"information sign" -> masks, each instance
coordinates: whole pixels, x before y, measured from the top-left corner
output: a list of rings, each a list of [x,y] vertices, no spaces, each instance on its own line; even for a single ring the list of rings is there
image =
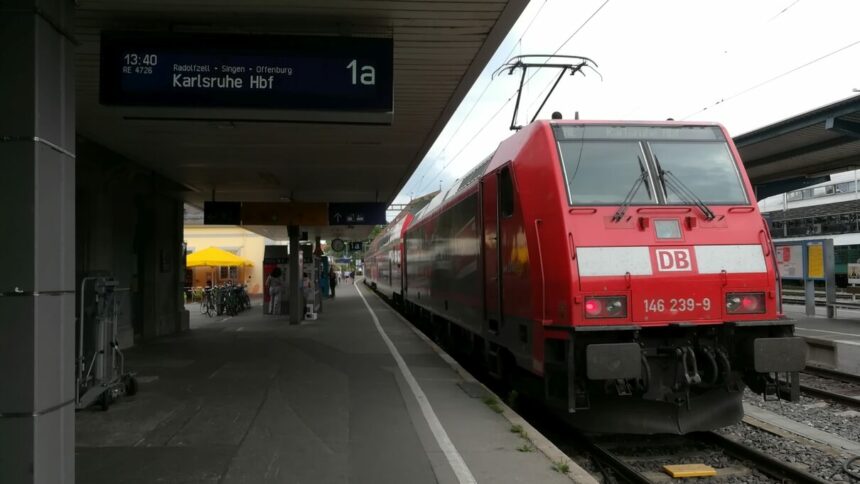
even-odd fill
[[[823,244],[819,243],[812,243],[807,246],[808,254],[808,262],[807,277],[811,279],[823,279],[825,275],[824,266],[824,251]]]
[[[848,283],[850,284],[860,284],[860,263],[847,263]]]
[[[782,278],[803,278],[803,249],[802,245],[786,245],[776,247],[776,257],[779,269],[779,273]]]
[[[329,203],[329,225],[377,225],[386,223],[386,204],[375,202],[363,202],[359,203]]]
[[[363,243],[360,241],[356,241],[358,242],[350,242],[349,245],[349,250],[352,252],[356,252],[361,251],[363,247]]]
[[[101,39],[100,99],[102,104],[114,105],[261,108],[379,112],[392,111],[393,40],[384,38],[239,35],[213,34],[162,34],[103,32]]]

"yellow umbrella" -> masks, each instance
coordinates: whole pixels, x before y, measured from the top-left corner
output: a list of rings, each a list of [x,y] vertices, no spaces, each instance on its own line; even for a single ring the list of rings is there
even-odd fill
[[[187,256],[186,261],[186,267],[215,266],[253,266],[251,261],[215,247],[210,247],[193,253]]]

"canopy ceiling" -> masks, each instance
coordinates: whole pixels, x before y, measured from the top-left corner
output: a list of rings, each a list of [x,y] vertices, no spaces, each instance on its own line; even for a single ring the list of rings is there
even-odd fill
[[[182,195],[187,202],[200,206],[203,200],[236,201],[360,202],[367,201],[391,202],[408,179],[524,8],[528,0],[386,0],[364,1],[342,0],[213,0],[202,2],[187,0],[78,0],[74,35],[80,43],[76,54],[77,120],[78,133],[168,177],[188,189]],[[99,43],[102,30],[166,32],[208,32],[391,37],[394,43],[393,115],[390,125],[371,125],[352,122],[332,123],[324,118],[311,122],[293,122],[294,112],[266,110],[142,108],[99,105]],[[332,236],[321,228],[315,234]]]

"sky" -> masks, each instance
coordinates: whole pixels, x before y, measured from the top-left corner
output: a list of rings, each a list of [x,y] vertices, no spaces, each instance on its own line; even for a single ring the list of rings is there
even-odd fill
[[[564,77],[538,117],[548,119],[553,111],[560,111],[569,120],[577,110],[581,119],[626,120],[689,120],[721,122],[734,136],[857,94],[853,89],[860,89],[860,33],[855,26],[860,15],[860,0],[533,0],[531,1],[395,201],[401,203],[446,186],[483,160],[508,136],[519,75],[491,77],[492,72],[514,55],[553,53],[589,57],[597,63],[602,78],[594,73]],[[539,72],[525,85],[518,124],[527,124],[557,72],[546,69]]]

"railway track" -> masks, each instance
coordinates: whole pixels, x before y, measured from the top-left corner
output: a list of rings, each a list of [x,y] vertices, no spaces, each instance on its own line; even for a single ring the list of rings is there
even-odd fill
[[[850,383],[860,385],[860,375],[846,373],[826,368],[807,366],[803,372],[813,375],[832,379]]]
[[[604,482],[665,483],[677,481],[661,470],[664,464],[705,463],[715,468],[718,474],[710,480],[734,482],[742,481],[763,482],[769,479],[775,482],[822,483],[830,482],[759,450],[714,432],[701,432],[684,435],[661,435],[653,436],[631,435],[611,435],[587,436],[568,426],[563,419],[548,411],[538,403],[522,398],[517,411],[575,461],[591,460],[605,477]],[[504,394],[504,387],[498,388],[498,382],[485,379],[481,369],[472,367],[468,361],[459,361],[499,394]],[[809,369],[819,374],[840,375],[825,370]],[[646,449],[643,455],[637,455],[636,447]],[[392,304],[392,308],[399,311],[399,307]],[[860,385],[860,376],[854,380]]]
[[[831,400],[853,408],[860,408],[860,398],[842,393],[847,389],[855,389],[850,393],[860,394],[860,376],[840,372],[826,369],[811,367],[807,367],[804,373],[814,376],[822,384],[818,385],[812,385],[802,380],[800,387],[801,392],[808,395]],[[835,385],[826,383],[828,380],[836,383],[838,392],[831,388],[824,387]]]
[[[691,461],[716,463],[717,474],[710,479],[733,479],[758,472],[779,482],[812,483],[819,484],[829,482],[753,448],[713,432],[698,432],[682,436],[626,436],[596,437],[579,434],[577,439],[584,451],[597,460],[607,482],[617,481],[638,484],[647,484],[673,481],[670,477],[660,471],[665,462]]]

